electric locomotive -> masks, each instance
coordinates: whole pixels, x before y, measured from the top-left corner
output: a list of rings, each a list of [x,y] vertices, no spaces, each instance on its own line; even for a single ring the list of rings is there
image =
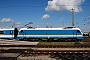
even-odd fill
[[[79,28],[71,27],[67,27],[65,28],[22,28],[20,29],[18,34],[17,39],[18,40],[31,39],[29,40],[34,39],[42,40],[45,39],[48,40],[46,39],[50,40],[54,40],[63,41],[68,40],[66,41],[70,40],[74,40],[79,41],[84,40],[84,38],[80,29]]]
[[[0,39],[10,39],[11,40],[16,39],[16,38],[18,34],[18,29],[16,28],[0,28]]]

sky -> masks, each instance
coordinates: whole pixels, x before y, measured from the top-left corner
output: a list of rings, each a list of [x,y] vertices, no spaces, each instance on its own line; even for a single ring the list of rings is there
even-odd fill
[[[73,7],[74,11],[74,26],[80,28],[83,32],[87,32],[90,31],[90,0],[0,0],[0,25],[1,29],[3,27],[7,28],[8,27],[13,27],[11,26],[16,25],[14,26],[18,28],[22,27],[26,27],[24,25],[29,23],[30,22],[34,23],[29,25],[35,27],[45,27],[47,26],[52,27],[50,26],[55,27],[63,27],[72,26],[72,12],[71,14],[72,10],[71,10]]]

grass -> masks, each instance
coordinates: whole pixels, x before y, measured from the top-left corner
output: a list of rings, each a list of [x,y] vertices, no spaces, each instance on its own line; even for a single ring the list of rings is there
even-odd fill
[[[79,42],[46,42],[40,41],[37,46],[72,46],[81,44],[84,45],[90,45],[90,41],[89,43],[90,37],[85,37],[83,41]],[[88,41],[89,42],[84,42],[84,41]]]
[[[65,46],[70,46],[74,45],[75,42],[39,42],[38,46],[60,46],[58,45]]]
[[[85,37],[84,40],[90,40],[90,37]]]
[[[37,46],[69,46],[82,45],[90,45],[89,42],[82,42],[84,41],[80,42],[41,42],[43,41],[39,42]]]

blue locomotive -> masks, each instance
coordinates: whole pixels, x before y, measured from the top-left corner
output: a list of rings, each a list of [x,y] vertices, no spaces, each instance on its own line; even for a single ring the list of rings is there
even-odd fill
[[[65,28],[21,28],[19,31],[17,38],[17,40],[31,39],[36,39],[41,40],[45,39],[52,40],[57,40],[61,41],[68,40],[75,40],[79,41],[84,40],[84,38],[80,29],[78,28],[72,27],[69,27]]]
[[[16,38],[18,34],[18,29],[16,28],[7,28],[9,29],[5,28],[0,28],[0,39],[8,39],[12,40]]]

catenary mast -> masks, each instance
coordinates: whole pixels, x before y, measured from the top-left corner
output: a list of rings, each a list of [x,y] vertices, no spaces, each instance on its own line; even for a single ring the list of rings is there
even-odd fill
[[[72,8],[71,10],[72,14],[72,27],[74,27],[74,10],[76,9]]]

